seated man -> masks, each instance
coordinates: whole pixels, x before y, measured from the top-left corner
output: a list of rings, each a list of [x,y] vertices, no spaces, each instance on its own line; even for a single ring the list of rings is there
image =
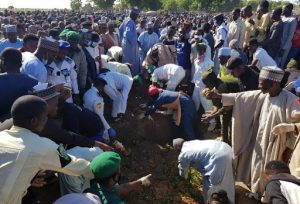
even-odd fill
[[[91,181],[91,188],[86,191],[98,195],[102,203],[117,204],[124,204],[125,202],[121,200],[131,192],[136,191],[140,189],[144,186],[149,186],[151,183],[149,177],[152,175],[150,174],[135,181],[119,185],[121,170],[120,172],[121,164],[121,159],[118,153],[112,152],[104,152],[92,160],[90,167],[95,177],[95,179]]]
[[[179,175],[187,179],[189,170],[190,167],[195,169],[201,173],[204,178],[203,183],[204,199],[206,203],[208,199],[207,192],[212,188],[217,188],[226,189],[229,200],[231,204],[236,203],[234,202],[235,196],[235,183],[233,175],[232,162],[232,151],[231,147],[227,144],[223,142],[215,140],[200,140],[186,141],[182,138],[178,138],[173,141],[173,147],[181,153],[178,158],[179,166],[178,164],[179,171]]]
[[[178,86],[185,76],[185,71],[181,66],[174,64],[166,64],[166,65],[156,68],[153,70],[149,70],[149,71],[152,75],[151,80],[153,84],[153,85],[157,85],[158,82],[165,82],[167,85],[166,90],[173,91],[175,91],[176,87]]]
[[[170,110],[173,110],[172,133],[171,140],[179,137],[183,137],[187,140],[192,140],[197,138],[197,123],[198,121],[196,108],[193,100],[189,97],[180,92],[176,92],[164,90],[158,88],[153,86],[150,86],[148,93],[152,99],[148,108],[148,109],[144,115],[147,117],[155,113],[156,110],[162,107],[167,108]]]
[[[271,204],[278,204],[276,203],[289,204],[300,203],[300,181],[295,177],[291,175],[290,176],[290,171],[288,166],[284,163],[280,161],[271,161],[266,164],[266,165],[264,173],[266,181],[266,188],[265,192],[266,196],[266,201]]]
[[[46,138],[41,138],[38,134],[42,131],[47,120],[47,103],[42,99],[36,96],[30,96],[26,95],[17,99],[12,106],[11,113],[13,120],[13,126],[11,129],[0,132],[1,141],[0,142],[0,156],[1,160],[0,173],[1,178],[0,183],[0,203],[21,204],[22,198],[26,193],[26,191],[35,175],[41,170],[50,170],[65,173],[71,175],[78,176],[84,173],[90,174],[89,168],[89,162],[74,157],[67,154],[62,146],[57,144]]]
[[[119,121],[124,115],[126,111],[127,107],[127,99],[133,83],[133,79],[130,77],[126,75],[115,72],[106,72],[99,75],[100,78],[106,81],[107,84],[106,84],[104,88],[104,92],[113,100],[113,107],[111,115],[114,121]]]

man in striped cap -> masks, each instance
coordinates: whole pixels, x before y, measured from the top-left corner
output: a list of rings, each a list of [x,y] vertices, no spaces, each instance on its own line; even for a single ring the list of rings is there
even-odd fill
[[[25,74],[29,75],[33,77],[39,81],[44,83],[47,82],[47,68],[48,66],[53,60],[58,53],[59,49],[59,45],[57,41],[51,38],[40,38],[39,41],[38,45],[37,50],[33,53],[26,52],[22,54],[23,61],[21,69],[21,72]]]
[[[223,107],[233,105],[233,110],[232,143],[237,181],[242,181],[247,184],[251,184],[251,190],[255,198],[260,198],[264,190],[262,182],[262,173],[267,163],[272,160],[282,160],[284,151],[288,148],[293,149],[291,135],[283,133],[282,137],[277,137],[272,131],[273,127],[281,123],[290,123],[296,120],[293,116],[295,112],[300,111],[300,109],[296,102],[296,96],[288,91],[281,88],[280,84],[284,75],[284,71],[277,67],[263,67],[259,76],[259,86],[260,90],[229,94],[219,94],[213,91],[209,95],[213,98],[222,98]]]

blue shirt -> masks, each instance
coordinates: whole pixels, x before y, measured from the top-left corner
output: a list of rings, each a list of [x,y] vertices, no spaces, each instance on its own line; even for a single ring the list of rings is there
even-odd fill
[[[8,40],[10,39],[6,39],[2,41],[0,41],[0,53],[6,48],[14,48],[18,49],[22,47],[23,46],[23,42],[21,40],[17,39],[16,43],[12,43]]]
[[[182,66],[185,69],[191,69],[191,60],[190,62],[191,47],[190,42],[189,44],[188,40],[185,40],[185,42],[176,41],[175,44],[175,45],[177,52],[177,57],[178,65]]]
[[[28,76],[24,74],[11,74],[3,73],[5,74],[0,74],[0,115],[6,114],[10,112],[11,107],[14,101],[18,98],[24,95],[27,95],[29,90],[31,90],[34,86],[38,84],[37,80]]]
[[[178,159],[179,163],[178,167],[180,175],[184,175],[184,172],[190,167],[195,169],[205,176],[210,176],[210,181],[212,185],[218,185],[222,181],[228,164],[231,159],[232,151],[230,146],[223,142],[214,140],[193,140],[184,142]]]
[[[45,66],[35,55],[31,53],[25,52],[26,53],[22,53],[23,60],[21,69],[21,73],[23,73],[31,76],[38,80],[39,82],[46,83],[47,81],[47,77],[48,75],[47,70]]]

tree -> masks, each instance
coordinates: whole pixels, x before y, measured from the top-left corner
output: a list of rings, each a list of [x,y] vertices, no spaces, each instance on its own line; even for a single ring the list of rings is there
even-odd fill
[[[111,8],[113,7],[114,3],[115,0],[92,0],[96,6],[102,9],[106,9]]]
[[[176,11],[178,7],[177,4],[178,3],[174,0],[164,0],[162,4],[163,4],[163,9],[166,11]]]
[[[82,1],[80,0],[71,0],[70,5],[71,9],[74,10],[80,10],[80,9],[82,6]]]
[[[9,6],[8,8],[9,10],[13,10],[15,8],[13,6]]]

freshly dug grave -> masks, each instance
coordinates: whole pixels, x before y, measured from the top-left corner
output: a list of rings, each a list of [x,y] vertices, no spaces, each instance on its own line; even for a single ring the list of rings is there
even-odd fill
[[[170,127],[171,116],[167,116],[160,114],[154,114],[153,121],[146,118],[139,120],[137,116],[145,110],[142,105],[148,103],[147,91],[147,87],[134,85],[128,101],[128,107],[126,115],[121,122],[111,124],[117,130],[119,139],[128,150],[128,154],[121,155],[122,159],[122,174],[121,183],[134,180],[151,173],[152,174],[151,181],[152,183],[150,187],[144,188],[139,192],[131,194],[126,200],[127,203],[132,204],[194,204],[203,203],[202,196],[202,177],[196,170],[190,170],[189,180],[185,180],[178,175],[177,161],[179,152],[176,152],[170,145],[169,137],[171,132]],[[46,204],[51,203],[59,197],[59,188],[58,183],[54,183],[41,190],[37,190],[39,203]],[[245,197],[245,193],[248,192],[247,187],[241,184],[236,184],[236,204],[254,204],[259,203]],[[107,102],[105,106],[107,117],[109,118],[111,108]],[[218,134],[205,135],[207,139],[213,139],[217,138]]]

